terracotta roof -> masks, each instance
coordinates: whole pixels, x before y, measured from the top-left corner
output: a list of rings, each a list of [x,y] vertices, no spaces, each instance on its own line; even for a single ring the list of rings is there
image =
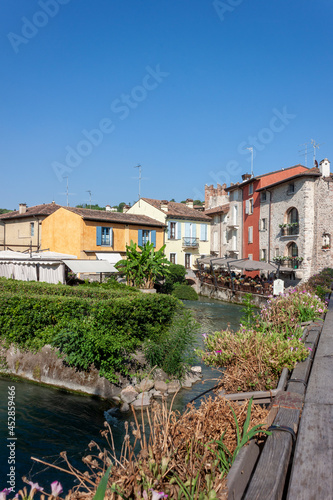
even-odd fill
[[[43,204],[31,207],[27,207],[25,213],[19,213],[19,211],[15,211],[0,215],[1,220],[5,219],[6,220],[16,219],[34,216],[47,216],[53,213],[61,207],[61,206],[54,203],[48,204]]]
[[[208,215],[211,215],[219,213],[225,213],[229,211],[230,205],[228,204],[224,204],[207,210],[206,209],[204,213]]]
[[[156,220],[144,215],[140,215],[125,213],[104,211],[88,209],[69,207],[62,207],[80,216],[85,220],[103,221],[108,222],[131,224],[150,226],[160,227],[164,227],[166,225]]]
[[[161,209],[161,200],[152,199],[146,198],[142,198],[142,199],[162,212],[165,213],[168,218],[184,219],[195,220],[211,221],[210,217],[199,211],[193,208],[186,207],[186,204],[175,202],[168,202],[168,210],[167,212]]]
[[[240,183],[238,182],[235,184],[225,189],[227,191],[231,191],[237,188],[242,188],[247,185],[266,176],[273,174],[278,173],[282,171],[287,171],[297,167],[303,167],[307,171],[313,169],[308,169],[308,168],[300,164],[298,164],[293,166],[286,168],[263,174],[253,177]]]
[[[321,177],[321,173],[319,169],[320,168],[314,167],[304,172],[302,172],[293,176],[276,182],[261,188],[257,189],[256,192],[260,192],[266,190],[284,183],[289,183],[294,180],[307,177]],[[331,180],[331,178],[327,178],[327,180]]]

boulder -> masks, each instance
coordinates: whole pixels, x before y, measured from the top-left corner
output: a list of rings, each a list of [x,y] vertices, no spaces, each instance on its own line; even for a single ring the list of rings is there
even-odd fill
[[[136,390],[139,392],[148,391],[154,387],[154,380],[148,378],[144,378],[139,384],[135,386]]]
[[[171,382],[167,384],[167,389],[169,394],[172,394],[176,392],[180,389],[180,382],[177,380],[173,381],[171,381]]]
[[[154,370],[154,380],[157,381],[164,381],[168,379],[168,376],[162,369],[158,368]]]
[[[155,382],[154,386],[156,391],[166,392],[168,389],[168,384],[161,380],[155,380]]]
[[[123,413],[127,413],[130,409],[129,404],[127,403],[123,403],[120,409],[121,412]]]
[[[151,397],[146,393],[142,393],[144,394],[140,394],[138,397],[132,404],[135,409],[140,409],[143,407],[149,406],[150,404]]]
[[[201,366],[194,366],[192,367],[191,368],[191,372],[193,372],[193,373],[198,375],[202,373],[202,369]]]
[[[138,393],[133,386],[129,385],[121,391],[120,396],[121,400],[125,403],[129,404],[131,403],[137,398],[138,394]]]

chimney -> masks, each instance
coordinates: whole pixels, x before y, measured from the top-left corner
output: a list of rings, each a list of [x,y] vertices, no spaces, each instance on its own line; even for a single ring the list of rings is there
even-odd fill
[[[321,173],[323,177],[330,177],[330,163],[328,159],[326,158],[320,162],[319,167]]]
[[[19,214],[23,214],[26,213],[27,207],[26,203],[20,203],[19,206]]]
[[[166,200],[161,200],[161,210],[166,211],[164,212],[168,212],[168,201]]]
[[[186,205],[188,208],[192,208],[193,210],[193,199],[186,199]]]
[[[124,205],[123,208],[123,213],[127,213],[130,207],[129,205]]]

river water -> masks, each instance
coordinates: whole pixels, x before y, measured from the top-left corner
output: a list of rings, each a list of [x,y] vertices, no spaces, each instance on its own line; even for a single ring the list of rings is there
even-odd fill
[[[106,447],[106,442],[100,435],[100,431],[104,429],[104,420],[108,421],[112,428],[116,448],[120,449],[124,433],[124,422],[131,419],[131,414],[121,414],[117,408],[112,408],[109,402],[86,396],[75,395],[61,390],[39,386],[29,382],[8,380],[0,377],[0,490],[11,485],[7,483],[10,466],[15,467],[16,491],[23,486],[22,476],[40,484],[48,491],[50,483],[56,480],[60,481],[66,491],[74,485],[73,477],[69,475],[31,460],[32,456],[64,468],[64,462],[58,455],[65,450],[71,463],[80,470],[85,470],[81,460],[88,451],[88,443],[93,440]],[[229,324],[234,329],[238,327],[241,314],[241,307],[201,297],[199,301],[185,301],[185,307],[190,308],[201,326],[198,343],[202,342],[201,334],[223,329]],[[216,384],[215,379],[220,375],[218,371],[202,366],[203,382],[198,383],[190,390],[183,390],[176,398],[174,409],[181,411],[190,400]],[[8,386],[15,386],[15,415],[16,423],[15,436],[9,436],[7,423],[8,407]],[[15,459],[15,463],[8,464],[10,458]],[[7,445],[14,442],[10,450]]]

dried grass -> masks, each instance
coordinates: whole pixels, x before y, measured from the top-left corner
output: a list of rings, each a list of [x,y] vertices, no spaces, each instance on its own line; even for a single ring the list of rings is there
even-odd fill
[[[182,415],[168,409],[165,402],[155,404],[150,408],[145,410],[147,422],[140,425],[134,411],[134,422],[125,424],[126,432],[120,456],[116,453],[110,426],[106,423],[107,429],[102,432],[109,444],[109,451],[103,450],[93,441],[89,446],[95,453],[85,457],[84,462],[88,467],[89,472],[83,473],[72,468],[65,457],[68,466],[79,481],[80,485],[72,490],[67,498],[78,500],[92,498],[99,482],[109,465],[113,464],[108,484],[110,489],[113,485],[123,497],[109,489],[104,497],[111,500],[123,498],[133,499],[142,498],[143,489],[148,492],[150,488],[167,493],[170,499],[186,498],[183,496],[179,497],[180,488],[176,478],[185,483],[198,477],[195,499],[202,490],[207,493],[214,488],[219,498],[224,498],[225,478],[219,470],[215,455],[211,450],[217,449],[216,440],[220,439],[225,430],[224,443],[232,453],[237,445],[235,423],[231,408],[235,411],[240,429],[242,429],[246,416],[248,403],[227,402],[222,398],[209,398],[203,401],[198,409],[191,404]],[[250,427],[264,422],[269,411],[253,404]],[[211,484],[207,484],[208,479]]]

